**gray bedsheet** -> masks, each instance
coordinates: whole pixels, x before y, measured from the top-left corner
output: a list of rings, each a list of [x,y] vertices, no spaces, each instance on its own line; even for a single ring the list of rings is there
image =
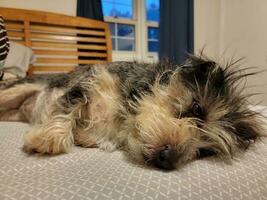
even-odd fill
[[[88,149],[75,147],[71,153],[65,155],[40,157],[36,156],[28,156],[21,152],[22,140],[23,133],[30,127],[28,125],[20,123],[0,123],[0,199],[50,199],[140,199],[242,199],[246,199],[250,200],[261,199],[267,199],[267,140],[265,139],[256,143],[257,144],[242,156],[235,159],[231,164],[211,158],[203,160],[198,160],[191,163],[176,171],[170,172],[164,172],[147,168],[133,164],[127,161],[121,152],[108,153],[95,149]]]

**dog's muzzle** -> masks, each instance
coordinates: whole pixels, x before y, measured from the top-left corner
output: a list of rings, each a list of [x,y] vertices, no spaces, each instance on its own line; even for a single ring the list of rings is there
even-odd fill
[[[178,159],[178,155],[176,150],[173,149],[171,145],[167,144],[169,145],[164,145],[160,150],[156,151],[153,157],[152,164],[158,168],[160,168],[166,170],[172,170],[176,168],[176,164]]]

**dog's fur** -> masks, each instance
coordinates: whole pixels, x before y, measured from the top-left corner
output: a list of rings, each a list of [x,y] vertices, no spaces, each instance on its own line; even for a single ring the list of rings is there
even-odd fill
[[[10,83],[2,87],[0,91],[0,107],[5,108],[0,114],[0,121],[24,121],[34,124],[33,128],[24,137],[24,150],[29,153],[54,154],[68,152],[74,144],[86,147],[98,147],[110,151],[117,149],[124,149],[134,160],[165,169],[172,169],[179,165],[196,158],[215,154],[230,157],[240,149],[246,149],[252,141],[261,136],[261,128],[257,113],[247,109],[247,98],[241,94],[236,83],[245,76],[250,75],[236,69],[232,63],[223,68],[211,60],[192,56],[181,66],[176,66],[166,62],[155,64],[147,64],[119,62],[103,65],[92,65],[80,67],[68,74],[52,75],[37,78],[27,78]]]

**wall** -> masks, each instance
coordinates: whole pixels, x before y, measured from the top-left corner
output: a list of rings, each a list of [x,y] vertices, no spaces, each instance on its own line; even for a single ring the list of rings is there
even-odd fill
[[[3,7],[19,8],[24,9],[38,10],[50,12],[60,13],[62,14],[75,16],[76,14],[77,0],[0,0],[0,6]]]
[[[205,49],[205,53],[211,57],[216,58],[219,56],[220,44],[220,30],[221,26],[220,21],[221,12],[220,7],[220,0],[195,0],[194,3],[194,26],[195,34],[194,38],[195,48],[195,53],[197,53],[204,48]]]
[[[244,63],[243,67],[248,66],[254,66],[258,67],[258,70],[267,70],[267,1],[265,0],[222,0],[222,5],[221,9],[223,13],[222,17],[223,25],[220,52],[225,52],[224,55],[226,57],[230,57],[234,55],[235,58],[241,57],[245,57]],[[260,95],[252,98],[253,103],[262,101],[261,105],[262,104],[267,105],[267,72],[263,72],[248,78],[247,85],[254,86],[246,91],[252,93],[263,93]]]
[[[205,54],[212,58],[223,63],[224,62],[232,58],[239,58],[244,57],[245,59],[241,64],[241,68],[252,66],[258,67],[257,71],[266,70],[267,68],[267,17],[267,0],[257,0],[253,1],[249,0],[195,0],[195,52],[197,53],[201,48],[205,47]],[[247,86],[249,86],[245,93],[260,93],[260,95],[252,97],[251,100],[252,104],[259,103],[263,105],[267,105],[267,72],[262,72],[247,79]]]

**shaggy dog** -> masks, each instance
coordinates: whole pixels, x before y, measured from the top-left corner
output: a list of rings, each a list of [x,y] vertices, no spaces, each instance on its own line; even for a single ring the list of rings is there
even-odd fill
[[[56,154],[68,152],[74,144],[84,147],[97,147],[110,151],[117,149],[124,149],[130,157],[136,161],[168,170],[173,169],[180,165],[196,158],[217,154],[224,157],[231,157],[239,150],[247,148],[251,142],[261,135],[261,128],[257,113],[247,108],[247,96],[242,95],[237,85],[243,77],[250,75],[236,69],[233,63],[223,68],[213,61],[192,55],[182,66],[176,66],[166,62],[155,64],[147,64],[120,62],[101,65],[91,65],[80,67],[67,74],[52,75],[22,79],[2,86],[0,93],[0,107],[5,108],[0,114],[0,121],[24,121],[33,124],[33,128],[24,137],[24,151],[29,153]]]

